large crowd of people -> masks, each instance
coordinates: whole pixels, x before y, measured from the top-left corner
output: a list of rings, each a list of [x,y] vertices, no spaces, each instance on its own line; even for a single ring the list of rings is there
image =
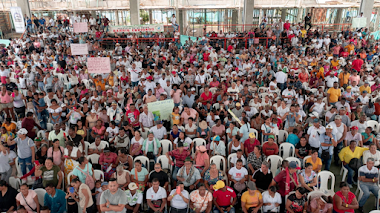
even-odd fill
[[[377,207],[365,205],[371,193],[378,199],[379,183],[380,143],[380,75],[378,43],[367,29],[346,29],[341,32],[325,32],[311,25],[309,13],[304,24],[291,24],[280,20],[272,25],[263,25],[245,32],[206,32],[197,41],[187,40],[183,46],[179,40],[178,25],[173,14],[172,20],[173,29],[166,33],[108,33],[110,21],[106,16],[91,17],[78,15],[69,17],[50,18],[25,17],[27,30],[22,38],[12,38],[9,46],[1,46],[0,74],[1,78],[0,105],[1,114],[0,157],[0,212],[37,213],[50,212],[58,213],[95,212],[205,213],[312,212],[328,213],[335,212],[367,212]],[[87,70],[87,57],[110,57],[111,73],[94,74]],[[172,100],[172,112],[167,118],[148,109],[153,102]],[[336,165],[347,177],[337,187],[324,188],[326,180],[332,181],[331,163]],[[89,55],[71,55],[70,45],[74,43],[87,43]],[[88,22],[89,33],[73,34],[72,25],[76,22]],[[173,40],[147,40],[138,43],[137,38],[170,38]],[[260,37],[270,38],[263,43],[254,41]],[[116,43],[111,38],[125,38]],[[360,193],[356,195],[352,192],[356,187]],[[248,43],[241,45],[243,37]]]

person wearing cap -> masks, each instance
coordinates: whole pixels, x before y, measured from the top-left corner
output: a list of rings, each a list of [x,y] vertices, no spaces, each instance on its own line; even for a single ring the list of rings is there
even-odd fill
[[[254,132],[250,132],[249,134],[249,138],[248,139],[244,141],[244,148],[241,150],[244,150],[246,156],[247,156],[253,151],[255,146],[260,145],[259,139],[258,141],[256,138],[256,136]],[[236,147],[240,147],[238,146],[236,146],[238,140],[239,143],[240,141],[240,135],[239,137],[238,135],[233,138],[233,143],[231,143],[231,148],[232,146]]]
[[[143,142],[142,150],[145,156],[146,156],[150,159],[154,159],[159,156],[162,150],[161,144],[158,138],[156,138],[154,133],[152,131],[148,131],[148,136]],[[164,127],[161,127],[161,129],[164,128]],[[162,124],[158,124],[160,125],[162,126]],[[165,129],[165,133],[166,135],[166,131]]]
[[[181,141],[177,143],[176,147],[177,148],[173,150],[168,152],[165,154],[168,159],[170,164],[172,163],[172,158],[171,160],[170,156],[174,158],[175,160],[175,165],[174,169],[172,173],[172,177],[176,182],[177,178],[176,177],[179,169],[184,166],[184,162],[189,155],[191,154],[189,150],[190,149],[185,149],[183,142],[182,143]]]
[[[199,171],[193,164],[193,160],[190,155],[187,157],[186,158],[184,164],[178,171],[176,176],[178,181],[179,181],[183,182],[184,186],[187,191],[192,191],[195,189],[196,189],[197,184],[199,183],[201,179],[201,175]]]
[[[358,132],[359,130],[360,129],[356,126],[351,126],[349,131],[347,133],[344,140],[344,146],[348,146],[350,144],[348,144],[351,140],[355,140],[356,141],[358,146],[362,147],[363,145],[362,135]]]
[[[126,213],[125,206],[126,208],[127,200],[127,194],[119,188],[117,187],[119,186],[116,179],[112,178],[111,178],[108,183],[108,189],[102,192],[100,198],[100,211],[105,212]]]
[[[341,96],[341,90],[342,89],[338,88],[338,82],[336,81],[333,83],[333,87],[329,88],[327,92],[327,99],[329,104],[335,105],[336,101],[337,103],[338,101]]]
[[[333,134],[333,126],[330,124],[328,124],[325,129],[327,131],[319,136],[320,143],[319,152],[319,156],[325,166],[325,170],[329,170],[330,168],[334,147],[338,146],[337,145],[337,141],[336,136],[337,135]]]
[[[313,126],[309,127],[307,133],[308,142],[313,150],[319,150],[320,144],[320,135],[322,135],[326,131],[324,126],[321,125],[319,119],[315,118],[313,121]]]
[[[280,207],[280,212],[284,212],[285,208],[285,196],[290,194],[290,192],[295,190],[300,184],[298,179],[297,170],[300,170],[300,168],[295,161],[290,161],[289,164],[287,168],[282,171],[276,176],[275,176],[270,185],[271,186],[278,186],[278,191],[281,196],[282,200]]]
[[[246,213],[259,212],[260,209],[263,204],[263,200],[262,195],[258,189],[257,188],[255,182],[249,181],[247,185],[248,190],[246,192],[245,191],[241,197],[241,205],[243,213]]]
[[[226,151],[225,153],[226,148],[225,143],[222,141],[220,141],[220,137],[221,136],[217,135],[213,137],[212,136],[212,140],[210,146],[209,155],[211,156],[216,155],[220,155],[226,157]]]
[[[237,202],[237,197],[235,191],[230,187],[225,185],[224,181],[220,180],[212,187],[214,188],[213,197],[213,205],[214,203],[213,213],[232,213],[236,212],[234,207]]]
[[[125,204],[126,212],[129,213],[137,213],[140,211],[140,207],[143,201],[143,192],[139,190],[137,185],[133,182],[130,182],[128,186],[128,190],[125,191],[125,192],[127,199],[127,203]]]
[[[167,199],[168,202],[170,202],[171,208],[170,212],[175,213],[186,213],[188,209],[189,197],[189,192],[184,189],[184,184],[181,182],[179,182],[176,189],[173,189],[170,193]]]
[[[158,139],[158,140],[167,139],[167,131],[165,127],[163,126],[163,122],[159,120],[160,121],[156,121],[156,126],[153,126],[149,131],[153,133],[154,137]]]
[[[275,142],[275,136],[273,135],[269,135],[268,138],[268,142],[263,144],[262,149],[262,151],[265,156],[276,155],[278,154],[279,150],[278,146]]]
[[[25,128],[21,128],[17,133],[17,138],[16,138],[12,140],[7,140],[8,146],[13,146],[11,145],[17,144],[17,149],[18,161],[20,165],[22,174],[25,175],[27,172],[27,167],[30,172],[32,170],[33,166],[32,162],[36,161],[35,160],[35,145],[33,140],[27,136],[28,132]]]

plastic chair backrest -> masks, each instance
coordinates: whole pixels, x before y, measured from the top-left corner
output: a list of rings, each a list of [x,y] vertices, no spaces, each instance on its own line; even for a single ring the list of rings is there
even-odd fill
[[[286,159],[288,157],[294,157],[295,153],[295,148],[293,144],[285,142],[285,143],[280,144],[279,151],[280,156],[284,159]]]

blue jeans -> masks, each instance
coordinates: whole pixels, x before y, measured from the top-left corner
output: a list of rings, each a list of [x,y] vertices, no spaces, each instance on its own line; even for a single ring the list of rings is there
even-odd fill
[[[136,86],[138,86],[139,81],[133,82],[132,80],[132,88]]]
[[[318,153],[319,158],[321,158],[322,162],[325,166],[324,170],[325,170],[329,171],[330,169],[331,162],[332,160],[332,156],[330,155],[328,160],[323,160],[321,157],[321,153]]]
[[[23,175],[27,174],[27,172],[26,168],[30,169],[28,170],[31,171],[33,167],[32,164],[32,157],[27,157],[29,158],[19,158],[18,161],[20,165],[21,169]]]
[[[223,213],[236,213],[235,212],[234,206],[233,208],[232,206],[229,212],[225,211]],[[213,213],[221,213],[223,212],[218,211],[220,210],[218,209],[214,206],[213,211]],[[230,206],[223,206],[225,207],[219,206],[222,208],[226,209]]]
[[[176,166],[175,165],[172,175],[173,180],[177,181],[177,174],[180,168]]]
[[[347,182],[348,184],[352,184],[353,183],[353,179],[354,173],[355,172],[352,168],[347,165],[349,164],[344,165],[344,166],[348,171],[347,178]]]
[[[38,120],[40,121],[40,124],[43,129],[47,129],[47,127],[48,115],[45,114],[47,113],[43,111],[39,113],[37,113]]]
[[[365,204],[370,195],[370,192],[372,192],[377,199],[378,197],[378,193],[379,187],[374,183],[362,182],[361,180],[360,185],[361,190],[362,188],[363,195],[359,202],[359,207],[363,207]]]
[[[177,24],[172,24],[172,25],[174,29],[174,31],[177,31],[179,27],[179,25]]]

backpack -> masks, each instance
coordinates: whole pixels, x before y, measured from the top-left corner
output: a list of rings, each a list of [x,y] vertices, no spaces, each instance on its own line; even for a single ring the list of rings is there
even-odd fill
[[[90,190],[94,189],[95,185],[95,181],[94,180],[89,174],[89,169],[87,165],[87,173],[86,173],[81,169],[78,167],[79,170],[84,174],[85,174],[86,178],[85,179],[85,183],[90,189]]]

